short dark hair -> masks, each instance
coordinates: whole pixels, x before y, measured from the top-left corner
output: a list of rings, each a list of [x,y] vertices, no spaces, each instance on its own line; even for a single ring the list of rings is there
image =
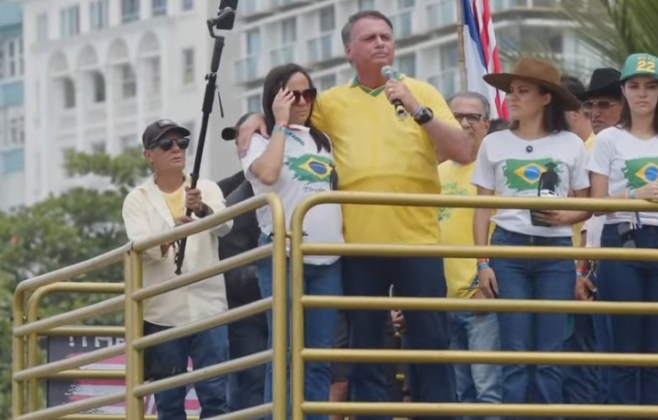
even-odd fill
[[[622,93],[621,103],[622,101],[622,108],[620,118],[618,125],[620,127],[628,130],[632,129],[632,116],[630,106],[625,96]],[[654,111],[653,124],[653,128],[656,133],[658,133],[658,107],[657,105]],[[629,79],[623,83],[624,89],[627,82],[633,79]]]
[[[549,90],[538,84],[539,91],[541,95],[551,94],[551,102],[545,106],[543,112],[543,127],[545,131],[552,134],[556,134],[563,131],[569,131],[569,126],[565,114],[565,107],[559,100],[558,102],[556,95],[552,94]],[[518,128],[519,124],[518,120],[513,120],[510,125],[510,129],[514,130]]]
[[[355,23],[360,20],[366,18],[372,18],[379,19],[385,21],[392,31],[393,29],[393,25],[391,21],[387,16],[380,12],[376,10],[364,10],[351,15],[348,20],[341,30],[341,34],[343,45],[347,46],[351,40],[351,36]]]
[[[490,134],[495,132],[502,131],[508,129],[510,126],[510,122],[500,118],[496,118],[491,120],[490,121],[489,129],[487,134]]]
[[[482,104],[484,115],[485,122],[490,119],[491,111],[491,106],[489,100],[483,95],[477,92],[469,91],[459,92],[448,99],[448,105],[452,104],[453,100],[459,98],[472,99],[479,100]]]
[[[569,91],[572,95],[580,99],[585,95],[586,89],[584,85],[581,80],[574,76],[568,75],[561,75],[561,86],[565,89]]]
[[[271,134],[275,123],[275,119],[272,107],[274,99],[279,91],[295,73],[302,73],[308,81],[310,88],[314,88],[314,85],[308,72],[302,66],[292,63],[272,68],[265,78],[262,96],[262,105],[268,134]],[[310,130],[310,134],[314,140],[319,151],[323,148],[329,152],[331,151],[331,145],[327,137],[313,126],[311,122],[311,116],[316,103],[311,104],[311,112],[305,124]]]

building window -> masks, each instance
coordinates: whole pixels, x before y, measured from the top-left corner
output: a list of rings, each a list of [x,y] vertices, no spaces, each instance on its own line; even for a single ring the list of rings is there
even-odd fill
[[[182,10],[185,11],[193,10],[194,6],[194,0],[183,0],[182,5]]]
[[[125,99],[127,99],[135,97],[137,93],[137,84],[135,71],[131,65],[127,64],[121,66],[121,74],[122,96]]]
[[[375,10],[375,0],[358,0],[358,9],[359,11],[368,10]]]
[[[321,77],[317,79],[317,86],[320,91],[324,91],[336,86],[336,75],[334,74],[330,74]]]
[[[25,141],[24,130],[24,118],[22,117],[9,118],[9,147],[23,146]]]
[[[93,103],[101,103],[105,102],[106,98],[106,88],[104,78],[100,72],[96,71],[92,73],[92,77]]]
[[[250,30],[246,33],[246,52],[248,56],[255,55],[260,53],[260,29],[254,29]]]
[[[334,6],[330,6],[319,10],[320,18],[320,31],[322,32],[333,31],[335,28],[335,11]]]
[[[152,15],[155,16],[159,16],[166,15],[167,13],[167,0],[151,0],[153,1],[152,6]]]
[[[61,38],[65,38],[74,36],[79,34],[80,30],[79,6],[75,5],[60,10],[60,32]]]
[[[459,63],[459,50],[455,44],[445,44],[440,47],[440,66],[442,70],[448,69],[452,69],[458,67]]]
[[[124,135],[119,138],[119,145],[122,151],[137,147],[140,143],[139,144],[139,139],[134,135]]]
[[[91,144],[91,149],[92,153],[97,154],[105,154],[106,152],[106,145],[105,141],[97,141],[92,143]]]
[[[0,153],[0,174],[5,175],[20,173],[24,172],[25,162],[25,150],[22,148],[14,150],[7,151]]]
[[[38,42],[42,42],[47,41],[49,37],[48,34],[48,16],[46,13],[42,13],[37,16],[37,33],[36,38]]]
[[[183,66],[183,74],[182,81],[184,85],[190,84],[194,82],[195,77],[194,48],[188,48],[183,50],[182,54]]]
[[[105,29],[109,26],[109,0],[96,0],[90,4],[90,29],[93,31],[97,31]]]
[[[160,60],[159,57],[155,57],[147,61],[148,79],[147,78],[148,85],[147,94],[155,96],[160,96],[161,79]]]
[[[131,22],[139,19],[140,15],[140,7],[139,0],[122,0],[121,9],[122,22],[125,23]]]
[[[296,18],[292,17],[284,20],[281,22],[282,28],[282,43],[285,45],[294,43],[297,39],[296,22]]]
[[[4,79],[6,77],[6,73],[5,69],[7,65],[5,54],[5,48],[3,44],[0,44],[0,80]]]
[[[398,9],[406,9],[413,8],[415,5],[415,0],[398,0]]]
[[[7,77],[12,78],[21,76],[23,73],[23,56],[22,39],[20,38],[7,41],[5,44],[7,50],[4,55],[6,58],[7,71],[6,72]],[[2,46],[0,43],[0,49]]]
[[[397,65],[400,72],[408,76],[412,77],[416,77],[416,57],[415,53],[412,53],[401,56],[397,58]]]
[[[75,86],[72,79],[70,77],[66,77],[62,79],[63,99],[63,105],[65,109],[71,109],[75,107],[76,103],[76,97]]]
[[[247,112],[261,112],[261,94],[258,94],[247,97]]]

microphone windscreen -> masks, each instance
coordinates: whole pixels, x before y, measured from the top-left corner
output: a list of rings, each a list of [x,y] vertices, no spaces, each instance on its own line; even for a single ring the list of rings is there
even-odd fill
[[[391,66],[387,65],[383,67],[382,66],[381,72],[382,76],[387,80],[394,78],[396,72],[395,71]]]

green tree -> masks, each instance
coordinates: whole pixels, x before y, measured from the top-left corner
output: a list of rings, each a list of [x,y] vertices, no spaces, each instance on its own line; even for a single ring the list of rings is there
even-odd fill
[[[0,213],[0,418],[10,418],[10,393],[11,337],[10,316],[13,291],[20,281],[86,260],[125,244],[127,240],[123,226],[121,214],[122,202],[129,189],[148,174],[149,168],[139,149],[132,149],[115,158],[104,154],[66,153],[66,168],[69,176],[92,177],[104,177],[110,181],[107,189],[74,188],[57,197],[51,197],[30,207],[23,208],[9,214]],[[108,298],[108,296],[55,295],[45,301],[42,315],[47,316]],[[123,281],[123,267],[119,265],[75,279],[82,281]],[[122,313],[89,322],[115,324],[121,321]]]

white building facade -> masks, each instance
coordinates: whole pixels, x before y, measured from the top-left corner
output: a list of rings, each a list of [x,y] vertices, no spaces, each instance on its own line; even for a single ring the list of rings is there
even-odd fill
[[[244,87],[243,110],[260,110],[260,94],[263,78],[272,66],[292,61],[309,68],[318,88],[322,89],[350,81],[354,74],[345,58],[340,31],[349,16],[360,10],[375,9],[389,16],[393,24],[397,46],[396,68],[403,73],[432,83],[447,97],[459,91],[459,52],[455,27],[458,0],[244,0],[240,16],[242,20],[241,31],[241,55],[236,64],[238,82]],[[559,61],[562,66],[582,78],[597,65],[596,59],[578,42],[574,33],[569,30],[570,23],[559,18],[555,8],[561,0],[490,0],[497,39],[501,50],[541,49],[551,51],[548,58]],[[527,41],[541,40],[541,46]]]
[[[24,100],[24,87],[23,78],[24,70],[22,28],[22,8],[20,2],[5,0],[0,0],[0,210],[7,211],[18,207],[24,203],[25,197],[25,138],[23,104]]]
[[[217,14],[218,3],[201,0],[23,0],[24,11],[26,139],[26,180],[25,198],[28,205],[72,187],[83,185],[101,188],[107,183],[91,178],[78,179],[67,176],[63,167],[65,151],[69,149],[84,152],[106,152],[115,156],[127,148],[141,145],[141,133],[148,123],[160,118],[170,118],[192,130],[192,142],[188,152],[188,166],[192,168],[201,121],[201,110],[206,83],[203,76],[208,73],[214,41],[209,35],[205,20]],[[240,96],[233,83],[233,68],[228,62],[237,44],[237,33],[222,31],[227,40],[218,79],[227,116],[226,120],[220,120],[217,100],[210,119],[201,176],[217,180],[239,167],[233,145],[219,143],[219,129],[239,118],[240,107],[231,105]]]

